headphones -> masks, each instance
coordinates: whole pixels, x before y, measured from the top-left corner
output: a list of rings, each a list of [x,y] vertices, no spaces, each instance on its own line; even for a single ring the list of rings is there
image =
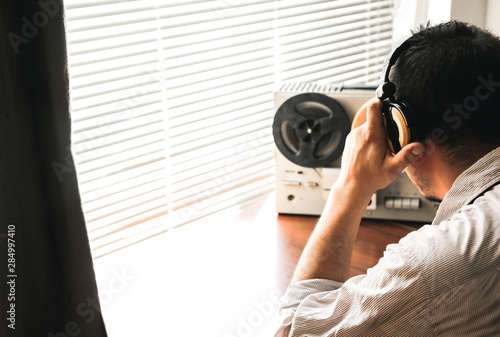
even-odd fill
[[[381,84],[376,90],[376,95],[383,103],[382,112],[384,117],[384,121],[389,147],[394,154],[399,152],[406,145],[419,139],[421,135],[421,128],[418,124],[418,119],[412,108],[406,103],[402,101],[398,101],[393,97],[396,91],[396,87],[389,79],[390,70],[400,56],[407,51],[410,45],[410,38],[402,42],[388,57],[383,69],[383,79]]]

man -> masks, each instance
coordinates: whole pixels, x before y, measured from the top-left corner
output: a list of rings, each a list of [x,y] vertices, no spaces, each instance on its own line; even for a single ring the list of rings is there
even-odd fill
[[[339,178],[333,186],[325,209],[302,255],[292,281],[280,304],[280,325],[275,336],[500,336],[500,40],[487,32],[460,22],[449,22],[433,27],[426,27],[413,34],[405,50],[399,57],[389,76],[396,88],[395,99],[403,101],[413,108],[424,130],[424,139],[408,144],[395,154],[389,151],[382,113],[382,103],[376,100],[370,103],[367,110],[367,122],[352,131],[347,138]],[[409,234],[397,244],[389,245],[379,263],[365,274],[348,279],[352,248],[362,215],[373,193],[391,183],[403,169],[426,197],[442,201],[433,223]]]

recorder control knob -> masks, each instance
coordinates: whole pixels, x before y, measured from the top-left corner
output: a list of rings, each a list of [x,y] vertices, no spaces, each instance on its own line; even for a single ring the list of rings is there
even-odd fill
[[[396,197],[387,197],[385,200],[385,208],[392,209],[411,209],[416,210],[420,209],[421,205],[421,201],[420,198],[416,198]]]
[[[299,181],[294,181],[286,180],[281,183],[285,186],[301,186],[301,182]]]

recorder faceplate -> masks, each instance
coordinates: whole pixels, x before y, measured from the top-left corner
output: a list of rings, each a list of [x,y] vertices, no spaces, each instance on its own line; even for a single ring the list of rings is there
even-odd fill
[[[274,95],[275,118],[273,124],[273,134],[277,148],[275,152],[276,166],[276,209],[278,213],[313,215],[321,215],[331,187],[337,178],[340,170],[340,158],[348,132],[356,113],[365,102],[374,97],[375,88],[344,88],[339,85],[316,85],[309,83],[300,83],[296,84],[284,84]],[[373,195],[371,202],[364,214],[364,218],[427,222],[431,222],[435,215],[438,203],[427,200],[410,181],[406,174],[402,172],[392,184]]]

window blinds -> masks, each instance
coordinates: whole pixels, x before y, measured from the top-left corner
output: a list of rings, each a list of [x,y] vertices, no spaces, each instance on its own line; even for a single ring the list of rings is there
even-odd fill
[[[248,202],[273,190],[273,141],[271,133],[273,114],[272,90],[282,81],[303,81],[359,83],[377,81],[383,60],[391,48],[393,1],[342,0],[334,1],[254,1],[220,0],[216,1],[160,0],[127,1],[123,0],[69,0],[65,1],[73,128],[72,148],[92,250],[96,258],[226,208]]]

